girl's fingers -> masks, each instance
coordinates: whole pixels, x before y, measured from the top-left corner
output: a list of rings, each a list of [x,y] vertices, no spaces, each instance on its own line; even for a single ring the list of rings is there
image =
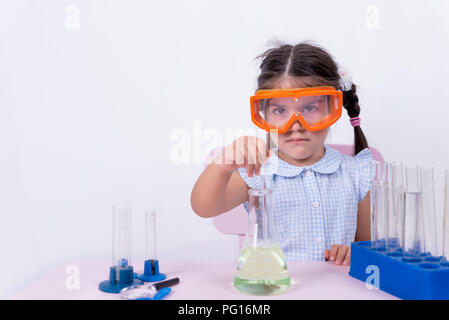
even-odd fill
[[[346,253],[346,255],[343,262],[343,265],[348,266],[350,265],[350,261],[351,249],[349,246],[348,249]]]
[[[258,146],[255,140],[250,140],[250,142],[247,149],[248,157],[248,164],[253,166],[256,175],[260,175],[260,168],[261,166],[259,152]]]
[[[236,152],[234,154],[235,161],[234,162],[237,166],[238,167],[242,167],[244,166],[246,162],[245,161],[245,154],[240,151],[241,150],[236,150]]]
[[[245,148],[244,153],[244,161],[242,167],[243,165],[246,169],[249,178],[253,176],[254,167],[255,166],[251,164],[250,160],[250,156],[248,152],[247,148]]]
[[[258,161],[257,146],[252,142],[248,148],[248,164],[253,166],[256,175],[259,174],[260,165]]]
[[[338,250],[336,258],[336,262],[334,262],[338,265],[340,265],[343,261],[346,255],[348,248],[349,247],[343,244],[341,245],[340,245]]]
[[[258,163],[263,164],[261,163],[265,164],[267,160],[268,156],[267,155],[267,148],[265,142],[260,139],[259,139],[256,141],[257,145],[257,149]]]
[[[330,251],[330,259],[331,261],[335,261],[337,253],[339,246],[337,244],[333,244]]]
[[[329,250],[324,250],[324,257],[327,262],[329,260],[330,252]]]
[[[266,162],[270,153],[265,143],[262,139],[257,138],[253,137],[245,136],[235,141],[234,150],[234,162],[237,167],[245,167],[249,177],[252,177],[254,174],[259,175],[261,166]]]

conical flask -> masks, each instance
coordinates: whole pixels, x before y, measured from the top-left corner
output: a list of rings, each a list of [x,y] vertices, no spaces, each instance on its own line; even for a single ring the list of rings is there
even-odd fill
[[[288,290],[290,286],[290,279],[283,252],[280,246],[277,235],[275,231],[274,219],[274,215],[268,206],[269,202],[270,190],[267,188],[249,190],[249,221],[248,228],[242,248],[234,280],[234,287],[241,292],[254,295],[273,295],[282,293]]]

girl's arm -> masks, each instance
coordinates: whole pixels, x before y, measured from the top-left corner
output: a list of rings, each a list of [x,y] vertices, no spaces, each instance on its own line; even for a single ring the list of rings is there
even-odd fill
[[[370,194],[369,190],[367,194],[363,200],[359,202],[358,206],[357,221],[357,226],[355,238],[355,242],[360,241],[370,240]]]
[[[199,216],[210,218],[226,212],[234,208],[248,199],[248,187],[238,172],[234,172],[235,169],[245,167],[249,176],[252,176],[254,170],[256,174],[260,173],[261,164],[266,162],[270,152],[267,147],[264,141],[256,137],[246,136],[242,136],[226,147],[203,172],[198,179],[192,191],[191,198],[191,205],[194,212]]]
[[[234,208],[244,202],[248,200],[248,188],[245,182],[240,176],[238,172],[233,173],[223,169],[223,166],[218,164],[212,163],[205,169],[198,179],[192,191],[191,198],[191,205],[194,212],[201,217],[210,218],[226,212]]]

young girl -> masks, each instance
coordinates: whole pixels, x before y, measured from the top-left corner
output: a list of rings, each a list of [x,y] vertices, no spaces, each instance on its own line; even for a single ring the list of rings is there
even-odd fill
[[[264,185],[259,174],[261,165],[265,164],[271,172],[271,187],[275,224],[286,260],[330,260],[339,265],[350,265],[350,242],[369,240],[369,189],[370,173],[368,163],[372,160],[366,139],[360,127],[360,110],[355,84],[347,85],[342,79],[337,65],[331,56],[324,49],[309,43],[301,43],[294,46],[286,45],[271,49],[262,54],[261,72],[258,78],[258,87],[255,96],[251,98],[252,119],[255,124],[268,131],[267,143],[255,137],[241,137],[225,148],[203,172],[194,186],[191,197],[192,208],[200,217],[213,217],[228,211],[241,204],[248,210],[248,188],[260,188]],[[354,157],[344,155],[324,144],[330,126],[340,117],[342,105],[346,109],[355,131]]]

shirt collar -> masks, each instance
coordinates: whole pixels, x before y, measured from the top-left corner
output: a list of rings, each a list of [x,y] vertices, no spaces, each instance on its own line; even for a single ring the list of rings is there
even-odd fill
[[[321,159],[311,166],[302,167],[293,165],[279,158],[277,154],[278,148],[273,148],[271,155],[268,160],[266,167],[269,173],[274,174],[281,176],[288,177],[293,177],[299,175],[303,170],[310,169],[321,174],[329,174],[335,172],[340,167],[342,155],[336,150],[332,148],[325,144],[325,151],[324,155]]]

